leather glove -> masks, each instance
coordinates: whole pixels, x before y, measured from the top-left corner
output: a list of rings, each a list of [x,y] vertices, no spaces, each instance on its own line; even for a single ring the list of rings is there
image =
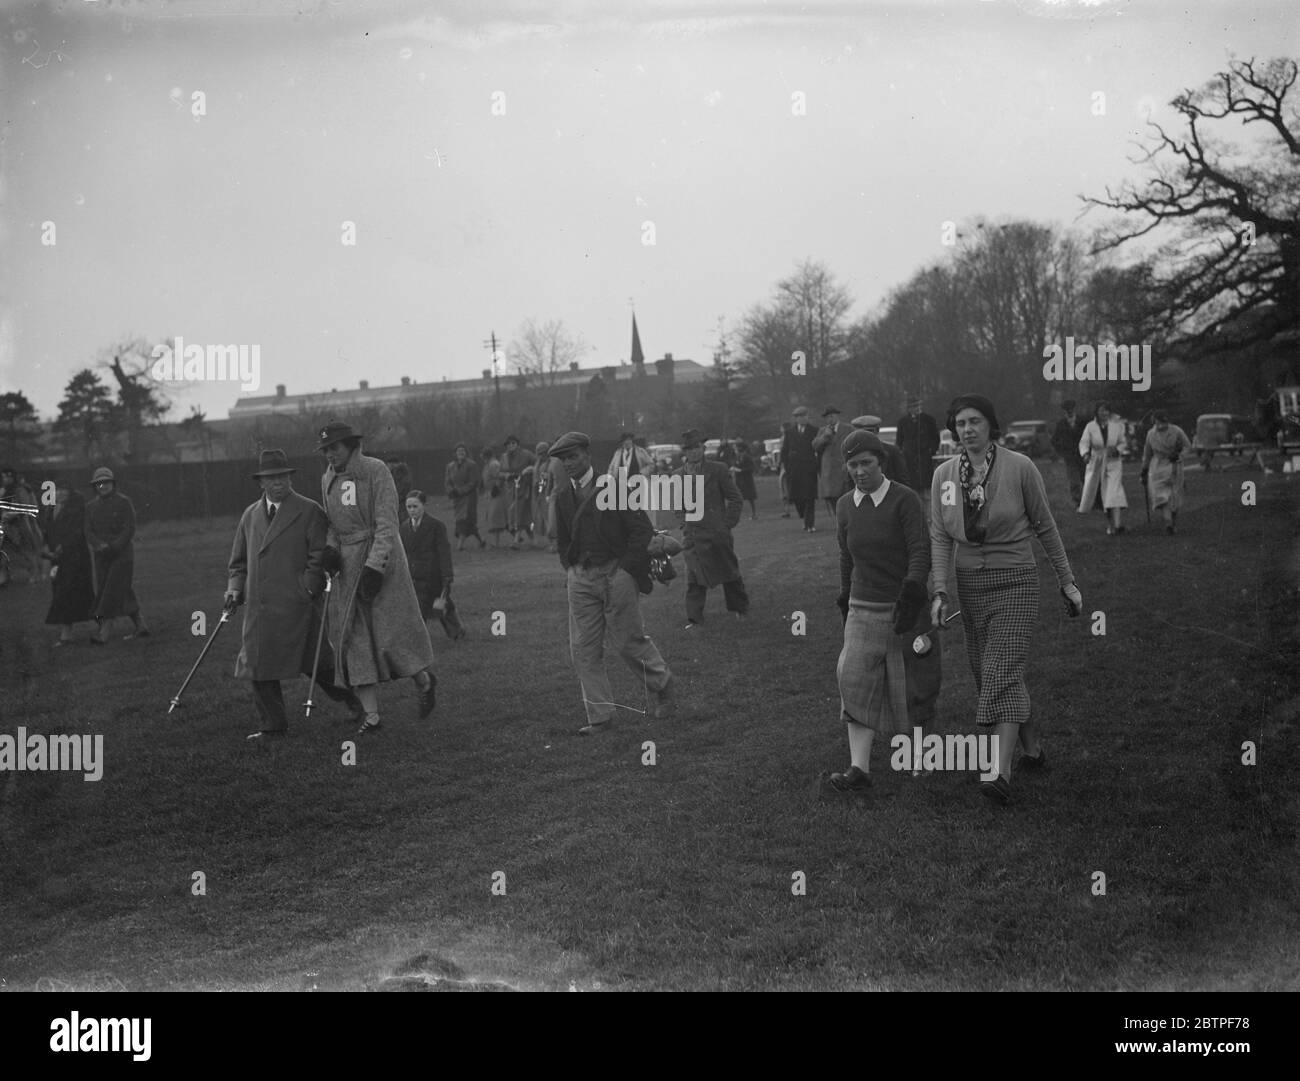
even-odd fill
[[[1061,593],[1064,599],[1066,612],[1072,618],[1078,617],[1084,608],[1081,594],[1075,585],[1072,584],[1061,589]]]
[[[382,572],[370,567],[365,567],[362,571],[357,590],[357,595],[361,600],[369,602],[376,598],[383,584],[384,576]]]
[[[904,634],[913,630],[928,601],[928,594],[923,584],[905,578],[893,611],[893,629],[895,634]]]
[[[223,602],[223,611],[229,611],[233,612],[242,600],[242,596],[238,591],[232,590],[227,590],[224,595]]]
[[[850,605],[850,591],[844,591],[838,597],[836,603],[841,612],[842,618],[842,622],[846,624]]]
[[[332,546],[328,546],[323,549],[321,559],[321,566],[326,574],[335,574],[340,572],[343,567],[343,563],[340,551]]]

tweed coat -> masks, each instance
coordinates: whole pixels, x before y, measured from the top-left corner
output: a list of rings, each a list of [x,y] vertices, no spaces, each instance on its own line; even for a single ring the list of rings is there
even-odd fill
[[[329,631],[334,643],[336,680],[350,688],[412,676],[433,664],[432,647],[411,579],[399,531],[399,515],[394,482],[386,464],[357,450],[341,473],[329,467],[322,478],[322,500],[328,519],[327,544],[340,550],[343,567],[328,598]],[[369,603],[356,594],[362,571],[367,566],[384,575],[379,594]]]
[[[703,517],[694,523],[686,519],[684,510],[677,511],[677,516],[682,525],[684,559],[688,569],[699,583],[709,588],[741,579],[741,571],[734,549],[732,529],[740,520],[743,507],[742,497],[728,467],[719,462],[706,460],[701,463],[704,478],[703,491]],[[695,471],[687,464],[674,471],[675,475],[689,476]]]
[[[86,539],[91,552],[96,596],[94,619],[104,619],[133,615],[139,611],[139,604],[133,589],[133,538],[137,527],[133,503],[115,489],[106,496],[98,496],[88,502],[85,521]]]
[[[837,499],[851,487],[851,483],[845,470],[842,452],[842,443],[852,429],[847,425],[841,424],[834,429],[829,425],[824,426],[813,440],[813,450],[821,454],[819,470],[818,497]]]
[[[282,502],[273,522],[267,519],[265,496],[245,509],[236,530],[229,562],[228,589],[241,593],[244,606],[242,647],[235,663],[235,677],[261,681],[289,679],[310,671],[318,634],[324,575],[320,564],[327,531],[326,514],[316,502],[292,490]]]

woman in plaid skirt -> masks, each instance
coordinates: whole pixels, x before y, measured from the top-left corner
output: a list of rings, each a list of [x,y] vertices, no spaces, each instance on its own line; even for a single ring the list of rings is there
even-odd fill
[[[910,731],[907,678],[904,648],[926,608],[929,561],[920,498],[910,489],[886,477],[883,468],[888,453],[875,433],[855,430],[842,441],[842,456],[855,488],[838,499],[836,506],[842,588],[838,602],[845,619],[844,642],[837,669],[842,720],[846,721],[851,764],[847,772],[831,774],[830,786],[839,792],[862,793],[870,787],[869,760],[875,732],[887,736]]]
[[[1030,458],[996,444],[1000,431],[993,404],[981,395],[961,395],[949,407],[947,422],[963,451],[937,468],[932,484],[930,533],[934,586],[931,617],[937,626],[947,617],[949,571],[956,551],[956,581],[968,656],[978,692],[976,724],[997,734],[999,746],[999,776],[981,783],[983,793],[998,803],[1010,803],[1012,755],[1018,741],[1022,747],[1021,765],[1028,770],[1046,765],[1023,676],[1029,641],[1037,625],[1039,582],[1031,538],[1037,536],[1052,564],[1069,615],[1078,616],[1083,604],[1047,499],[1042,476]]]

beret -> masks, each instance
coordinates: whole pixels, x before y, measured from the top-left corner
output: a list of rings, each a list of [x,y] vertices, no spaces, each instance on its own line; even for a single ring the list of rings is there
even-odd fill
[[[866,451],[874,452],[881,457],[885,454],[884,445],[877,435],[871,432],[855,428],[842,442],[842,455],[845,463],[856,455]]]

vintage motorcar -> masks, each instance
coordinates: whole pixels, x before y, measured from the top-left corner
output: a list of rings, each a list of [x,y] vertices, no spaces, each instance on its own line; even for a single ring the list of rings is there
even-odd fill
[[[779,458],[780,450],[783,440],[778,437],[763,440],[764,452],[760,461],[762,471],[769,473],[777,473],[779,469]]]
[[[940,433],[940,444],[938,452],[932,456],[932,461],[936,466],[950,458],[954,457],[961,451],[951,431],[945,428]]]
[[[1042,420],[1015,421],[1008,427],[1001,440],[1002,445],[1032,458],[1052,453],[1050,428],[1047,422]]]
[[[897,437],[898,433],[897,427],[892,426],[888,427],[882,427],[879,431],[879,437],[883,443],[896,446],[898,441]]]
[[[1195,432],[1192,438],[1192,446],[1202,464],[1208,470],[1215,454],[1223,454],[1236,457],[1259,448],[1260,439],[1252,418],[1224,413],[1198,415]]]
[[[683,460],[682,447],[678,444],[655,444],[648,447],[654,463],[655,469],[660,472],[670,471],[680,465]]]

